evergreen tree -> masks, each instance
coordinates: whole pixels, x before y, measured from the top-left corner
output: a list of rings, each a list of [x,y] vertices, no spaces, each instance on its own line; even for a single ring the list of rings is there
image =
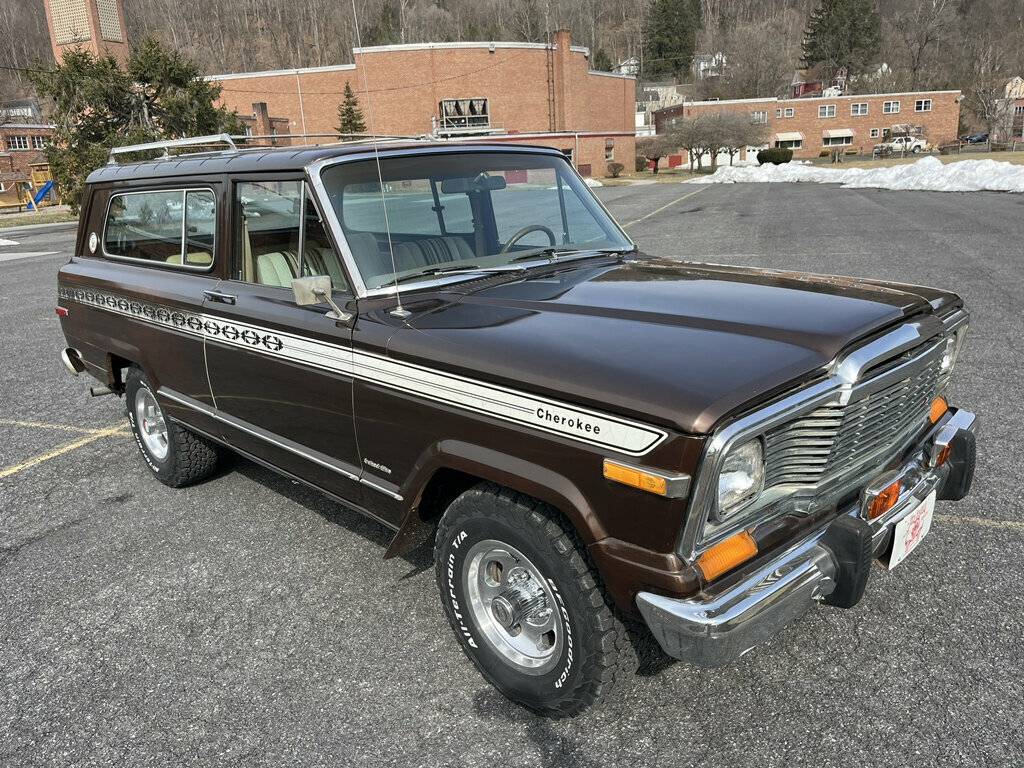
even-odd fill
[[[593,57],[591,64],[593,70],[598,71],[611,72],[615,66],[603,48],[598,48]]]
[[[79,49],[66,52],[61,63],[52,69],[34,71],[30,75],[39,95],[52,101],[55,130],[46,150],[51,169],[62,200],[77,208],[86,176],[105,163],[111,147],[153,141],[227,132],[240,134],[242,127],[236,114],[214,105],[222,88],[205,80],[197,67],[191,60],[151,39],[145,39],[134,49],[123,69],[113,57],[98,57],[88,51]]]
[[[643,76],[647,78],[672,77],[685,77],[690,68],[695,50],[697,34],[701,26],[701,0],[653,0],[647,20],[645,38],[645,56]]]
[[[855,75],[863,71],[866,65],[873,64],[881,49],[882,38],[880,17],[874,6],[873,0],[822,0],[821,4],[812,12],[805,34],[803,45],[803,59],[806,66],[823,65],[826,76],[831,76],[837,69],[845,67],[850,75]]]
[[[345,82],[343,102],[339,105],[337,114],[339,122],[337,130],[341,137],[348,135],[366,133],[366,127],[362,112],[359,107],[357,98],[348,81]]]

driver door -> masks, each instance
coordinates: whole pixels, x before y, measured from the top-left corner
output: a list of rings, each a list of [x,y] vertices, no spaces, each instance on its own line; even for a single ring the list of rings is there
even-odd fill
[[[351,326],[326,317],[327,305],[297,306],[290,282],[300,275],[325,274],[332,278],[335,302],[354,311],[354,302],[343,267],[303,179],[275,177],[234,182],[232,193],[231,224],[233,239],[231,275],[207,295],[207,313],[215,323],[207,330],[206,355],[211,391],[223,424],[223,437],[242,451],[312,483],[350,503],[362,506],[361,468],[353,424]]]

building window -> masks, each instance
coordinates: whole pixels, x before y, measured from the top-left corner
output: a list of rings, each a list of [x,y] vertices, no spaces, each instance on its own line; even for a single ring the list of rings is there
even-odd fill
[[[791,107],[784,109],[784,118],[793,118],[795,115],[795,108]]]
[[[779,108],[775,110],[775,115],[776,119],[782,118],[783,114],[783,109]]]
[[[774,144],[775,148],[794,149],[798,149],[802,148],[802,140],[798,139],[794,140],[777,140]]]
[[[851,103],[851,116],[864,116],[869,114],[869,110],[868,103]]]
[[[871,128],[870,131],[870,138],[877,138],[880,136],[880,132],[878,128]]]
[[[614,162],[614,139],[607,139],[605,146],[605,153],[604,151],[605,162]]]
[[[6,137],[6,143],[8,151],[21,150],[25,150],[29,149],[29,140],[27,136],[21,135],[10,135]]]
[[[887,101],[883,103],[883,114],[895,114],[900,112],[900,101]]]
[[[832,104],[828,105],[820,105],[818,109],[818,118],[831,118],[836,116],[836,105]]]
[[[932,99],[920,99],[915,101],[915,112],[928,112],[932,111]]]
[[[768,111],[755,111],[751,113],[751,122],[754,124],[768,124]]]
[[[853,136],[835,136],[833,137],[824,137],[822,143],[824,147],[834,146],[845,146],[853,144]]]
[[[39,135],[35,135],[31,137],[32,141],[32,145],[33,149],[38,150],[42,150],[46,148],[47,142],[47,137]]]
[[[1024,105],[1017,105],[1014,110],[1014,114],[1017,115],[1024,115]]]
[[[441,132],[451,132],[470,129],[485,129],[490,128],[488,99],[482,98],[471,98],[469,99],[446,99],[441,101],[439,105]]]

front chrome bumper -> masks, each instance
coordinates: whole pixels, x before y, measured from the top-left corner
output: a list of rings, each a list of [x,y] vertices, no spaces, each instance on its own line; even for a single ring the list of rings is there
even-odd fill
[[[843,516],[862,519],[863,502],[859,502],[829,522],[777,554],[772,559],[708,586],[698,597],[687,599],[672,598],[641,591],[635,600],[644,620],[667,655],[702,666],[717,666],[733,660],[780,631],[806,611],[813,603],[824,600],[837,589],[837,579],[846,578],[829,532]],[[900,477],[905,489],[894,507],[879,519],[859,523],[870,531],[872,555],[882,555],[888,547],[894,527],[935,490],[942,499],[944,486],[964,482],[950,474],[973,471],[975,414],[960,409],[944,419],[923,445],[921,450],[886,478]],[[951,462],[935,467],[935,458],[943,446],[958,443],[969,444],[969,469]]]

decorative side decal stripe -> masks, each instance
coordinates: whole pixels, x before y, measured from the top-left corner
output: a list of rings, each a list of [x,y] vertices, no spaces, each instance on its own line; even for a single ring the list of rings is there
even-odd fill
[[[633,456],[644,455],[668,436],[664,431],[647,425],[429,368],[396,360],[372,353],[203,313],[180,310],[95,290],[61,287],[59,297],[214,342],[230,345],[268,356],[358,378],[384,387],[462,408]]]

